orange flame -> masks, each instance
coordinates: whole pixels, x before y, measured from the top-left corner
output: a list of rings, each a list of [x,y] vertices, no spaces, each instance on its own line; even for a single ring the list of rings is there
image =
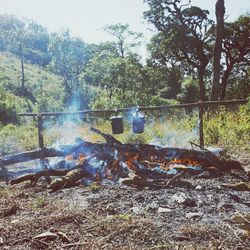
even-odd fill
[[[74,159],[74,157],[72,153],[71,155],[69,155],[65,156],[65,160],[68,161],[73,161]]]

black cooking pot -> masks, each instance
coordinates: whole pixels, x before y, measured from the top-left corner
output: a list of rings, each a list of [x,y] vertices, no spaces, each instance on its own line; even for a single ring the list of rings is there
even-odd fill
[[[114,116],[109,119],[111,119],[112,133],[115,134],[119,134],[123,133],[124,130],[123,125],[123,120],[122,116],[117,115],[119,116]]]
[[[144,131],[145,120],[145,116],[142,114],[137,110],[133,115],[133,121],[132,125],[133,129],[133,133],[139,134],[137,133],[143,133]]]

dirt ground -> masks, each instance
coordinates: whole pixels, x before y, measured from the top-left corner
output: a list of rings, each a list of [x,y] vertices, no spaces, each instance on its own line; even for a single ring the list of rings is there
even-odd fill
[[[168,188],[156,189],[149,188],[139,189],[133,187],[107,182],[101,185],[93,184],[87,187],[79,186],[50,193],[45,181],[39,181],[35,187],[30,187],[28,182],[13,186],[7,186],[4,182],[0,182],[0,249],[83,249],[250,249],[250,224],[248,220],[250,212],[250,198],[249,191],[237,191],[223,185],[242,182],[249,183],[249,177],[243,172],[231,172],[213,176],[206,173],[196,176],[185,176]],[[238,217],[245,218],[245,224],[239,221]]]

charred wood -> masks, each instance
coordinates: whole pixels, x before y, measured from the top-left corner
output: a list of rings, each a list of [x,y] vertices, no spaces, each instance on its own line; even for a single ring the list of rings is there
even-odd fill
[[[18,184],[22,182],[29,181],[30,181],[32,186],[36,184],[39,178],[43,177],[44,176],[63,176],[67,174],[70,170],[44,170],[39,172],[30,174],[26,174],[15,179],[12,179],[10,182],[11,185]]]
[[[147,160],[155,162],[162,160],[167,161],[172,161],[175,159],[181,160],[183,164],[187,164],[192,161],[205,168],[214,167],[221,171],[226,171],[232,169],[242,169],[240,163],[236,161],[221,159],[216,156],[209,151],[195,150],[167,147],[169,148],[164,148],[146,144],[111,144],[103,143],[103,144],[87,142],[83,141],[81,144],[60,146],[59,148],[44,148],[35,150],[13,155],[6,156],[0,159],[0,166],[6,166],[12,164],[36,159],[53,157],[82,154],[83,153],[87,156],[95,155],[96,154],[103,158],[113,158],[116,151],[120,159],[128,160],[134,157],[136,163],[136,160]]]
[[[105,139],[107,144],[114,144],[121,145],[122,143],[118,140],[112,136],[108,134],[106,134],[97,129],[93,127],[89,128],[92,129],[90,130],[100,135]]]
[[[69,171],[65,176],[64,176],[60,178],[57,178],[53,180],[52,181],[49,186],[49,187],[52,191],[53,192],[63,188],[68,188],[76,185],[82,178],[86,176],[86,174],[83,169],[80,168]]]

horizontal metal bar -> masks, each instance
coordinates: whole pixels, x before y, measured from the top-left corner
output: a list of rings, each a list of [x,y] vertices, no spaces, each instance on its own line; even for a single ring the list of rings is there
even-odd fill
[[[249,101],[245,99],[240,99],[238,100],[214,101],[202,101],[193,103],[179,104],[169,105],[155,106],[151,106],[139,107],[139,110],[144,111],[169,110],[167,109],[178,108],[187,108],[203,106],[203,107],[214,106],[220,106],[234,105],[245,104]],[[52,116],[71,115],[92,114],[104,113],[111,114],[109,113],[122,112],[128,112],[132,111],[138,107],[128,107],[130,108],[110,109],[90,110],[75,111],[59,112],[53,112],[33,113],[20,113],[19,116],[39,116],[37,115],[46,116]]]

